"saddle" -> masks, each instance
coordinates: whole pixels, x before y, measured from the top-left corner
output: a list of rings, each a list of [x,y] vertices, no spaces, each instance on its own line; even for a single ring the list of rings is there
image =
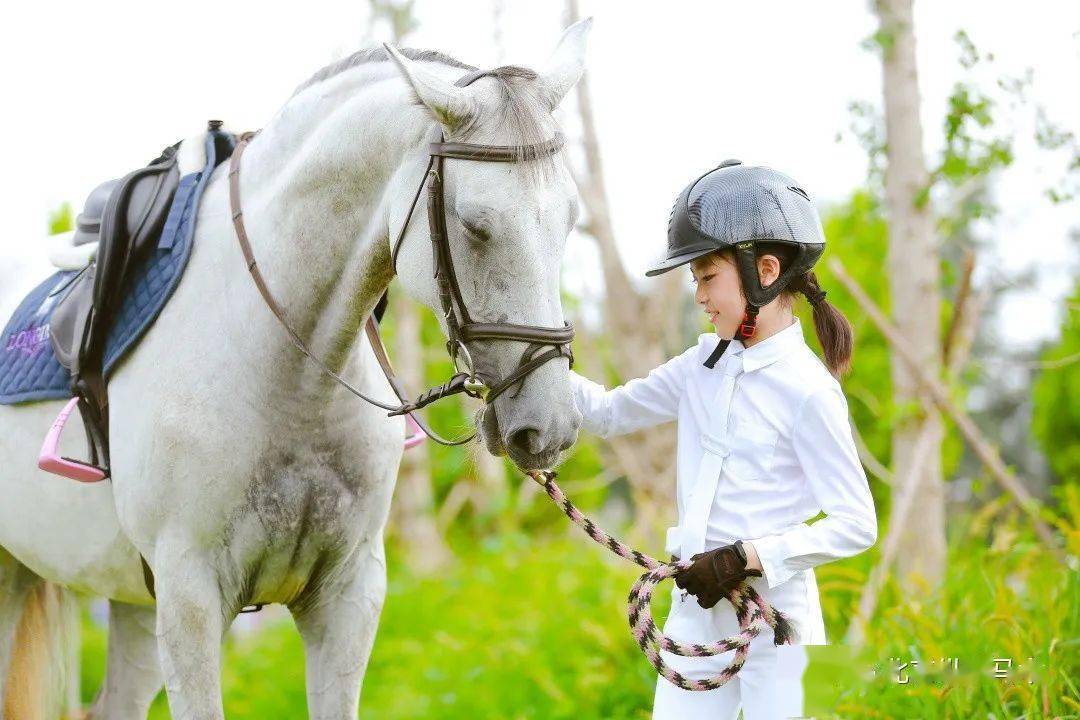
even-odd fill
[[[50,340],[57,359],[72,375],[72,393],[80,399],[78,405],[86,427],[91,456],[91,465],[108,467],[108,396],[103,371],[106,335],[133,269],[155,247],[164,225],[180,180],[176,154],[180,143],[170,146],[146,166],[135,170],[122,177],[101,183],[91,192],[77,218],[73,242],[76,246],[97,243],[97,249],[89,263],[71,281],[55,308],[50,324]]]

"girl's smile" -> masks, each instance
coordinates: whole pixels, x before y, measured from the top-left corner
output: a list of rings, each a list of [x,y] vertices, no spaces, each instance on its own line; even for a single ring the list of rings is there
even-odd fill
[[[694,287],[694,299],[708,318],[717,335],[723,338],[734,338],[745,314],[746,302],[735,262],[729,252],[719,251],[693,260],[690,264],[691,283]],[[744,340],[743,344],[748,347],[791,324],[793,318],[789,304],[785,305],[778,297],[762,309],[757,321],[757,331],[754,337]],[[766,253],[757,258],[759,280],[763,286],[769,286],[780,274],[780,260],[773,254]]]

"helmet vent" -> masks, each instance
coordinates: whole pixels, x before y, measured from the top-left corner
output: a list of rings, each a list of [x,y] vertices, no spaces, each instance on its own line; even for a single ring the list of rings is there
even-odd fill
[[[809,201],[809,197],[805,190],[797,186],[789,186],[786,188],[803,197],[805,199]]]

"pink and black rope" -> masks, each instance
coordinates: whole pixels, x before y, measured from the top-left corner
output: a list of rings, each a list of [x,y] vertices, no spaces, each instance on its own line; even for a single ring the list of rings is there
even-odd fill
[[[733,605],[741,630],[739,634],[708,644],[680,643],[662,634],[653,620],[650,604],[656,586],[692,564],[688,561],[661,562],[628,546],[607,534],[570,501],[555,482],[556,472],[535,470],[526,473],[540,484],[555,504],[576,524],[583,528],[590,538],[611,551],[647,569],[632,586],[628,599],[628,618],[631,631],[646,657],[659,674],[678,687],[693,691],[709,690],[721,687],[739,672],[745,661],[751,640],[767,628],[772,627],[775,645],[794,644],[797,640],[793,625],[785,615],[768,604],[753,587],[746,583],[738,585],[727,598]],[[735,656],[730,664],[716,676],[700,680],[689,679],[667,665],[660,656],[660,649],[680,656],[705,657],[735,650]]]

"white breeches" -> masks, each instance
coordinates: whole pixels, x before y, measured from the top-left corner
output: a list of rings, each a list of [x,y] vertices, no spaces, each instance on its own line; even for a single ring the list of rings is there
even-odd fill
[[[803,717],[802,675],[808,662],[804,644],[826,644],[816,583],[812,569],[797,574],[776,588],[769,589],[762,578],[751,578],[750,583],[770,604],[786,613],[793,621],[800,636],[800,645],[774,646],[772,629],[765,630],[752,640],[746,661],[739,673],[722,687],[708,691],[686,691],[658,676],[652,720],[736,720],[741,707],[744,720],[784,720]],[[673,590],[672,607],[662,631],[677,641],[708,643],[739,633],[739,628],[733,607],[727,600],[722,600],[711,609],[701,609],[693,595],[685,595],[676,586]],[[680,657],[661,650],[663,660],[686,677],[700,679],[717,675],[734,659],[733,650],[711,657]]]

